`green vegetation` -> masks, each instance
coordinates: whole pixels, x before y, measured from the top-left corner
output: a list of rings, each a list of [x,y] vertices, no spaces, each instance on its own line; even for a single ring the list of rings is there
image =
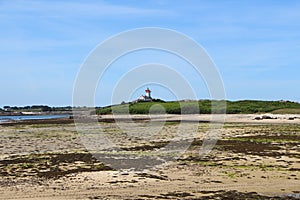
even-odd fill
[[[164,113],[171,114],[195,114],[199,113],[204,114],[217,113],[238,114],[266,113],[271,112],[281,114],[285,112],[288,114],[292,113],[295,114],[300,114],[300,104],[296,102],[284,101],[262,101],[254,100],[232,101],[221,101],[202,100],[198,101],[186,101],[164,102],[149,102],[127,103],[119,105],[109,106],[97,109],[96,113],[100,115],[113,113],[118,114],[150,114],[148,113],[156,114],[160,114]]]
[[[236,178],[235,174],[227,171],[222,172],[225,174],[230,178]]]
[[[267,101],[249,100],[245,100],[243,101],[238,101],[234,102],[230,101],[227,101],[227,113],[233,113],[231,114],[240,113],[250,114],[253,113],[263,113],[272,112],[281,109],[299,109],[300,111],[300,104],[295,102],[285,101]]]
[[[4,106],[2,110],[0,107],[0,111],[2,112],[6,111],[4,112],[42,112],[59,111],[72,111],[72,107],[71,106],[59,107],[50,107],[46,105],[33,105],[31,106],[25,106],[21,107],[15,106]]]
[[[279,109],[271,112],[274,114],[299,114],[300,112],[300,108],[282,108],[284,109]]]

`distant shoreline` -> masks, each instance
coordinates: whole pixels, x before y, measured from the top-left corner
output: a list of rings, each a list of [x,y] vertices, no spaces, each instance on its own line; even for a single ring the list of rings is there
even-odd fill
[[[194,114],[178,115],[174,114],[160,115],[108,115],[98,116],[94,115],[95,119],[99,122],[109,123],[122,122],[130,123],[131,122],[156,122],[193,123],[234,123],[257,124],[300,124],[300,115],[298,114],[293,115],[289,114],[270,114],[228,114],[224,115],[214,114]],[[89,117],[82,116],[81,118],[74,122],[73,116],[71,115],[68,117],[61,118],[43,119],[14,120],[10,121],[0,122],[0,125],[8,126],[24,124],[28,125],[35,124],[68,124],[77,122],[81,123],[90,122]]]
[[[148,115],[103,115],[97,120],[100,122],[127,121],[146,121],[169,122],[190,122],[209,123],[213,122],[220,123],[251,123],[284,124],[289,124],[291,123],[296,124],[300,124],[300,114],[275,114],[266,113],[262,114],[223,114],[225,115],[219,114],[189,114],[177,115],[179,114],[153,115],[150,116]]]
[[[8,126],[21,125],[25,125],[42,124],[69,124],[74,123],[74,121],[73,119],[69,117],[64,117],[66,118],[61,118],[43,119],[38,119],[22,120],[10,121],[6,121],[0,122],[0,125],[3,126]]]
[[[48,112],[0,112],[0,116],[30,116],[47,115],[72,115],[72,112],[68,111],[52,111]]]

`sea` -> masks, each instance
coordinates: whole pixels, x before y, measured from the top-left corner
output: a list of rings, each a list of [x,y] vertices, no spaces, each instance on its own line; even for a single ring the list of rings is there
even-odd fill
[[[0,122],[11,121],[26,120],[30,120],[47,119],[56,119],[68,117],[71,115],[62,114],[60,115],[21,115],[17,116],[19,115],[13,116],[0,116]]]

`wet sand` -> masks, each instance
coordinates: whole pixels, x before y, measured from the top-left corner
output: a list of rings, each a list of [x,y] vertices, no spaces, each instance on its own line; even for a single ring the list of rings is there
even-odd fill
[[[203,157],[198,156],[212,116],[207,115],[184,115],[181,124],[180,122],[181,116],[172,115],[164,116],[152,116],[148,117],[136,115],[133,122],[122,116],[117,116],[127,123],[136,123],[146,126],[150,121],[167,121],[157,135],[133,135],[127,134],[112,120],[112,116],[102,116],[99,120],[102,128],[110,139],[124,151],[136,155],[150,155],[170,142],[180,123],[186,130],[191,130],[197,125],[197,133],[189,136],[192,142],[187,151],[176,160],[148,170],[116,170],[100,159],[96,159],[85,147],[71,119],[49,120],[8,123],[0,125],[0,199],[155,199],[247,199],[287,199],[300,198],[300,124],[299,115],[226,115],[221,137],[210,153]],[[270,116],[272,119],[256,119],[264,116]]]

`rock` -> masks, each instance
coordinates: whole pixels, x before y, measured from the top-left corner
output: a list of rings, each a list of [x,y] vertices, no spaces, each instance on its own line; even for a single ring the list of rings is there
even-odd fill
[[[274,119],[272,117],[267,115],[264,115],[263,114],[262,119]]]

